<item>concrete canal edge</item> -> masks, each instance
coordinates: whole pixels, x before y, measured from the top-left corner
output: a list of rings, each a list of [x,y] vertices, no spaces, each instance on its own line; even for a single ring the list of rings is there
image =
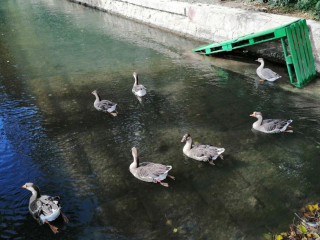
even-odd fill
[[[192,3],[168,0],[153,1],[143,0],[68,0],[127,18],[162,29],[187,37],[203,41],[207,43],[217,42],[234,39],[240,36],[273,28],[292,22],[299,18],[294,17],[272,14],[222,6],[221,5]],[[320,73],[320,22],[311,20],[307,20],[308,29],[317,73]],[[281,46],[271,45],[276,54],[270,52],[269,50],[264,52],[259,49],[259,45],[255,45],[257,46],[251,50],[263,57],[267,56],[272,59],[274,55],[279,56],[278,52],[282,52]],[[265,44],[263,48],[267,48]]]

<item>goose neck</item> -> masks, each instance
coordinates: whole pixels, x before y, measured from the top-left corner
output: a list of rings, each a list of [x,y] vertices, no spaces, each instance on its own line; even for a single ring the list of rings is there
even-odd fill
[[[98,93],[94,93],[96,99],[95,100],[96,102],[100,102],[101,100],[101,99]]]
[[[259,69],[263,69],[264,67],[264,61],[262,60],[259,67],[257,68]]]
[[[39,189],[30,189],[30,190],[32,194],[32,196],[30,198],[30,202],[32,202],[37,199],[41,197]]]
[[[134,75],[135,83],[133,84],[138,85],[139,84],[138,75]]]
[[[130,169],[134,169],[138,168],[139,162],[139,160],[137,156],[134,156],[134,159],[130,166]]]
[[[256,126],[261,126],[263,118],[261,117],[263,116],[258,115],[260,116],[256,116],[258,120],[253,124]]]
[[[191,138],[187,140],[185,146],[184,145],[184,150],[190,150],[192,147],[192,139]]]

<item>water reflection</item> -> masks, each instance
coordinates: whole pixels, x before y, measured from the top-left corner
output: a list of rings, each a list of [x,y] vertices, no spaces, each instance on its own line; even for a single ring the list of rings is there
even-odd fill
[[[291,221],[293,210],[319,198],[319,190],[314,187],[317,181],[319,145],[319,103],[317,99],[283,90],[277,85],[257,84],[254,80],[256,67],[255,62],[203,57],[190,53],[189,49],[199,44],[148,27],[65,1],[48,1],[34,0],[30,2],[17,0],[5,1],[1,6],[1,28],[1,61],[10,61],[1,68],[1,158],[0,179],[5,188],[0,190],[1,226],[1,238],[54,238],[48,228],[38,226],[27,211],[28,194],[18,188],[27,181],[35,181],[45,193],[62,196],[64,211],[71,221],[55,238],[104,239],[213,239],[261,239],[268,231],[283,231]],[[168,189],[136,180],[128,170],[132,157],[130,150],[134,146],[139,149],[141,159],[173,165],[172,175],[177,178]],[[226,148],[225,161],[219,161],[215,167],[188,159],[183,156],[180,140],[185,132],[190,132],[196,141]],[[248,116],[254,111],[260,111],[270,118],[293,118],[294,134],[270,135],[257,134],[250,131],[254,119]],[[118,103],[119,116],[115,118],[96,111],[93,106],[94,98],[90,92],[97,88],[104,97]],[[143,103],[139,103],[132,93],[132,71],[137,71],[149,91]]]

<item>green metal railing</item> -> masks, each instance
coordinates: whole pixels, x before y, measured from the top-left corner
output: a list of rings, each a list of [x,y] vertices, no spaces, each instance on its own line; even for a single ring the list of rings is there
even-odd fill
[[[308,31],[305,19],[296,21],[280,27],[267,30],[262,32],[249,34],[230,41],[205,45],[192,50],[200,54],[209,55],[225,51],[229,51],[277,39],[281,39],[283,49],[286,63],[290,80],[293,85],[300,88],[317,76],[316,73],[312,51]]]

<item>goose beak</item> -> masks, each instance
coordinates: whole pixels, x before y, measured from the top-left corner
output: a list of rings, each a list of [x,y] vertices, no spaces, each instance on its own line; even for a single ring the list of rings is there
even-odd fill
[[[255,61],[259,61],[257,58]]]
[[[181,140],[181,142],[185,142],[187,140],[183,137]]]
[[[26,188],[26,185],[23,185],[22,188]]]
[[[255,117],[255,113],[253,113],[248,116]]]

